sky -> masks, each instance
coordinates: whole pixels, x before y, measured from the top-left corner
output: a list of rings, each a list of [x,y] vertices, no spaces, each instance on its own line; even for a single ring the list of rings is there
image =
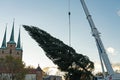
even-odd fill
[[[14,17],[15,19],[15,41],[17,42],[19,27],[21,27],[21,38],[23,49],[23,60],[26,64],[28,66],[30,65],[36,67],[38,66],[38,64],[42,67],[40,68],[49,67],[55,67],[57,66],[53,64],[51,60],[46,57],[44,51],[38,45],[29,35],[24,29],[22,26],[23,24],[26,25],[30,25],[38,27],[43,30],[47,31],[49,33],[53,36],[63,41],[64,43],[69,45],[69,27],[68,10],[69,12],[68,2],[69,0],[0,0],[0,45],[1,45],[3,38],[6,25],[7,23],[7,41],[9,41],[13,22]],[[97,28],[101,34],[101,38],[102,40],[108,55],[111,63],[114,64],[120,64],[120,44],[119,46],[120,40],[120,4],[119,6],[120,0],[85,0],[86,3],[90,13]],[[97,50],[97,46],[96,46],[94,38],[92,36],[90,27],[82,7],[80,0],[70,0],[71,24],[71,45],[76,51],[78,53],[88,56],[90,60],[94,62],[95,64],[95,69],[96,71],[100,71],[100,65],[99,56]]]

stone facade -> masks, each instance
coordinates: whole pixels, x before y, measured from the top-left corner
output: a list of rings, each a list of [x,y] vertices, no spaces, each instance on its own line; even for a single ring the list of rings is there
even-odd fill
[[[16,44],[14,43],[15,44],[7,43],[7,47],[3,49],[4,48],[0,48],[0,58],[5,58],[6,56],[10,56],[10,55],[14,57],[15,58],[23,59],[22,58],[22,50],[16,49]]]
[[[21,46],[20,33],[20,29],[19,32],[17,44],[16,43],[14,40],[14,23],[13,21],[13,25],[11,33],[10,39],[6,44],[6,34],[7,28],[6,28],[3,39],[2,44],[0,50],[0,58],[5,58],[6,56],[10,56],[10,55],[14,57],[14,58],[18,58],[22,59],[22,53],[23,51]]]
[[[43,80],[43,73],[42,75],[43,72],[40,67],[39,64],[37,68],[38,69],[29,69],[29,71],[27,75],[26,73],[25,80]]]

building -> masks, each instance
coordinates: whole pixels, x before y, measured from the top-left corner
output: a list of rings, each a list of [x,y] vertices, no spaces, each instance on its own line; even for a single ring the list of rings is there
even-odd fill
[[[22,53],[23,51],[21,46],[20,33],[20,29],[19,32],[17,44],[16,43],[14,40],[14,21],[13,24],[11,34],[10,39],[7,43],[6,40],[6,38],[7,26],[4,34],[4,36],[0,50],[0,58],[5,58],[5,56],[9,56],[10,55],[14,57],[14,58],[18,58],[22,59]]]
[[[23,50],[21,46],[21,41],[20,30],[19,28],[18,39],[17,44],[14,40],[14,21],[13,23],[12,29],[11,33],[10,38],[8,42],[6,42],[6,38],[7,28],[7,26],[5,30],[3,39],[2,44],[0,48],[0,58],[4,58],[3,59],[7,56],[11,56],[15,58],[18,58],[22,60],[23,52]],[[29,71],[27,75],[26,73],[25,80],[42,80],[42,72],[43,72],[40,67],[39,64],[37,68],[38,69],[29,69]],[[11,74],[7,72],[4,68],[5,67],[0,67],[0,80],[10,80],[10,78]]]
[[[27,75],[26,73],[25,80],[44,80],[42,78],[44,77],[42,76],[43,74],[42,75],[43,72],[40,67],[39,64],[37,68],[38,69],[29,69],[29,71]]]
[[[38,64],[38,67],[35,69],[27,69],[29,70],[25,77],[25,80],[43,80],[43,73],[42,75],[43,72]],[[3,68],[4,69],[0,69],[0,80],[11,80],[11,76],[13,76],[9,73]]]

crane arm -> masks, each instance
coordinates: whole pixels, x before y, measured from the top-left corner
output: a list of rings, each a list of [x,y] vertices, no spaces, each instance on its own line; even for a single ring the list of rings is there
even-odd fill
[[[108,57],[103,44],[98,31],[97,28],[96,28],[91,16],[84,1],[85,0],[80,0],[85,13],[88,21],[90,25],[93,37],[95,38],[96,43],[98,50],[99,53],[103,60],[105,66],[107,70],[110,75],[114,74],[114,72]]]

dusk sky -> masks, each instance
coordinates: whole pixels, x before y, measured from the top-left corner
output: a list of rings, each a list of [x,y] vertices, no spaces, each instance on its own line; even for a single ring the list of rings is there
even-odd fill
[[[32,25],[38,27],[43,30],[48,32],[49,33],[53,36],[63,41],[64,43],[69,45],[69,35],[68,14],[68,0],[0,0],[0,45],[1,45],[3,38],[6,25],[7,22],[7,42],[9,41],[13,22],[14,17],[15,19],[15,41],[17,42],[19,27],[21,27],[21,38],[23,49],[23,60],[26,64],[27,66],[30,65],[37,67],[38,64],[40,64],[41,68],[55,66],[45,55],[44,52],[38,45],[29,35],[24,29],[21,25]],[[101,38],[106,49],[110,60],[112,64],[120,63],[120,0],[85,0],[86,3],[90,13],[96,26],[101,34]],[[71,14],[71,45],[76,51],[78,53],[88,56],[90,60],[94,62],[96,67],[95,69],[97,72],[100,66],[99,56],[97,51],[97,47],[94,39],[91,34],[91,30],[80,2],[80,0],[71,0],[71,4],[70,8]]]

